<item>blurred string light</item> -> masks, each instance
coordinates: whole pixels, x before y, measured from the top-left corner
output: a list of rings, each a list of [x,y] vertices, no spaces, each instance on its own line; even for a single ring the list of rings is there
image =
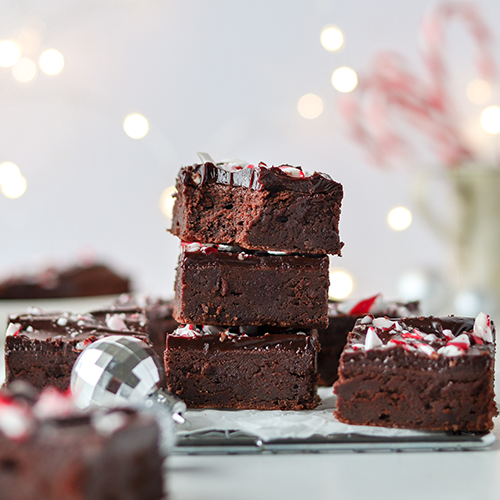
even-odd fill
[[[27,185],[25,179],[22,175],[18,166],[11,162],[5,162],[0,165],[0,187],[3,194],[7,197],[13,199],[22,196],[26,190]]]
[[[389,212],[387,220],[389,225],[393,230],[400,231],[407,229],[410,225],[412,221],[412,214],[407,208],[403,207],[396,207]]]
[[[126,134],[130,137],[136,139],[143,138],[147,134],[149,129],[149,125],[147,119],[143,116],[139,114],[135,113],[127,116],[123,123],[123,127]]]
[[[500,133],[500,107],[496,106],[490,106],[483,111],[481,117],[481,124],[485,131],[492,134],[496,134]]]
[[[42,53],[39,59],[39,65],[43,72],[49,75],[55,75],[61,72],[64,66],[64,59],[61,53],[54,49],[49,49]]]
[[[329,299],[336,300],[343,299],[349,296],[353,289],[353,279],[347,271],[343,270],[335,269],[331,269],[329,275],[330,280],[329,295]]]
[[[337,51],[343,46],[344,42],[344,37],[340,29],[335,26],[327,26],[322,30],[320,39],[322,45],[326,50],[331,51]]]
[[[297,106],[298,111],[301,116],[307,119],[314,119],[321,115],[324,109],[323,102],[319,96],[312,94],[306,94],[299,99]]]
[[[492,95],[492,88],[490,83],[484,80],[478,79],[469,83],[466,89],[466,94],[468,98],[472,103],[480,105],[488,102]]]
[[[174,218],[173,217],[173,207],[176,199],[172,196],[177,192],[175,186],[170,186],[163,191],[160,200],[160,208],[164,215],[170,219]]]
[[[21,50],[20,46],[16,43],[10,40],[5,40],[0,43],[0,67],[10,67],[14,65],[19,59],[21,54]]]
[[[20,59],[13,65],[12,70],[13,77],[20,82],[25,83],[31,81],[35,77],[36,73],[36,64],[30,59],[24,57]]]
[[[355,89],[358,83],[358,78],[356,72],[352,69],[348,67],[341,67],[334,71],[331,78],[331,82],[334,88],[338,91],[344,93],[350,92]]]

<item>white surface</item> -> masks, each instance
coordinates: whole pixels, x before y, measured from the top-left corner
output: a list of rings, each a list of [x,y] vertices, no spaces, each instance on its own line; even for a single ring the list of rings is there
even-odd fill
[[[386,452],[358,453],[352,452],[320,454],[205,456],[173,456],[168,458],[168,482],[169,500],[248,500],[253,499],[320,500],[324,499],[355,500],[471,500],[498,500],[500,496],[500,422],[496,418],[495,434],[497,441],[489,450],[464,452]],[[37,301],[36,305],[46,310],[67,310],[75,312],[84,312],[110,302],[112,297]],[[0,324],[5,325],[8,312],[22,312],[36,301],[0,302]],[[5,333],[2,326],[0,332]]]

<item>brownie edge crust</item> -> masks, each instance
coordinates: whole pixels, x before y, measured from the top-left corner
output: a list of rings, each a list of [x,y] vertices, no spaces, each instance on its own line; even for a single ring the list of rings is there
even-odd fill
[[[357,322],[354,330],[350,333],[340,361],[339,378],[334,387],[337,397],[337,408],[335,415],[340,421],[351,424],[431,430],[487,432],[493,428],[492,418],[497,414],[493,389],[495,347],[494,340],[494,325],[482,312],[477,319],[453,317],[404,318],[400,320],[367,316]]]

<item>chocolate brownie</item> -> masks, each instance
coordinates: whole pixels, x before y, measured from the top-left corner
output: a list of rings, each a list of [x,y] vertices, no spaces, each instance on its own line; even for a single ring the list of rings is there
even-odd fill
[[[351,333],[340,360],[339,378],[334,387],[337,397],[337,408],[335,416],[343,423],[429,430],[486,432],[493,428],[492,417],[497,414],[493,388],[495,345],[495,332],[494,325],[486,314],[480,313],[476,319],[457,317],[421,317],[396,319],[365,317],[359,320]]]
[[[93,264],[88,266],[82,265],[75,266],[65,269],[50,268],[38,273],[10,277],[0,283],[0,299],[39,299],[111,295],[130,292],[130,280],[117,274],[104,264]]]
[[[243,325],[271,325],[283,327],[301,327],[305,328],[326,327],[328,323],[328,313],[329,260],[327,255],[274,255],[266,252],[244,251],[238,248],[219,245],[192,243],[183,245],[178,263],[175,287],[174,317],[180,323],[234,326]]]
[[[315,330],[304,331],[266,327],[235,327],[223,328],[212,326],[198,327],[186,324],[167,336],[167,348],[165,352],[165,362],[168,390],[182,398],[189,408],[219,408],[281,410],[297,410],[314,408],[318,402],[316,391],[317,370],[316,359],[318,347]]]
[[[101,500],[110,499],[147,500],[159,500],[163,498],[164,490],[162,470],[163,459],[159,451],[159,431],[155,420],[151,416],[126,409],[102,411],[83,414],[78,412],[66,398],[53,389],[44,392],[34,404],[4,392],[0,394],[0,495],[2,499],[17,500],[31,500],[35,499],[52,500]]]
[[[171,232],[183,241],[226,244],[254,250],[275,251],[314,254],[340,254],[343,244],[340,240],[338,228],[343,192],[342,186],[325,174],[316,173],[309,175],[300,168],[287,165],[269,167],[263,163],[256,166],[206,162],[182,168],[177,179],[177,192],[174,206]]]
[[[115,309],[120,310],[129,308],[133,309],[135,308],[145,312],[147,320],[146,325],[146,331],[149,341],[152,345],[156,353],[163,359],[166,343],[166,334],[174,331],[180,325],[172,316],[173,308],[172,301],[162,298],[149,295],[133,294],[122,294],[110,308],[111,310]]]
[[[338,368],[340,356],[347,340],[348,333],[352,330],[357,319],[367,314],[371,314],[376,317],[385,316],[396,318],[419,315],[419,302],[413,302],[405,303],[392,301],[387,303],[380,294],[357,302],[350,301],[338,302],[329,302],[328,316],[329,322],[327,329],[318,329],[318,338],[321,345],[321,350],[318,354],[319,385],[328,386],[332,385],[338,378]]]
[[[47,314],[37,308],[33,308],[26,314],[9,317],[9,322],[6,333],[5,346],[6,379],[7,383],[17,380],[24,380],[29,382],[40,389],[50,385],[65,391],[69,386],[72,367],[81,351],[89,344],[102,337],[117,334],[131,334],[146,341],[145,333],[132,331],[124,328],[120,329],[107,327],[91,315],[78,315],[67,313],[55,313]]]

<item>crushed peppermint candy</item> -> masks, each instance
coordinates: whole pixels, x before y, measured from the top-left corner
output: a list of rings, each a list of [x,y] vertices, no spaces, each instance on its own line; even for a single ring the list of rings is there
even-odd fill
[[[22,325],[17,323],[9,323],[9,324],[6,331],[6,336],[17,336],[22,328]]]
[[[361,320],[361,324],[372,324],[373,317],[366,315],[368,316],[364,316]]]
[[[369,350],[383,345],[383,343],[376,333],[375,328],[371,327],[370,326],[367,330],[364,346],[366,350]]]
[[[127,422],[127,414],[122,411],[115,411],[110,413],[96,413],[92,415],[91,420],[92,424],[98,433],[103,436],[109,436],[113,434],[125,426]]]
[[[61,317],[57,319],[56,323],[60,326],[66,326],[68,322],[68,318],[66,317]]]
[[[10,439],[15,440],[23,440],[28,437],[33,427],[34,423],[25,407],[5,397],[0,396],[0,431]]]
[[[464,350],[459,347],[451,344],[446,346],[442,347],[437,351],[440,355],[448,357],[452,357],[461,356],[464,354]]]
[[[173,334],[176,336],[187,338],[194,338],[201,335],[201,333],[194,325],[190,324],[179,327]]]
[[[418,343],[414,344],[418,347],[416,348],[425,354],[430,357],[432,357],[436,355],[436,351],[435,350],[431,345],[423,343]]]
[[[120,314],[115,314],[111,315],[107,314],[106,317],[106,324],[109,329],[114,330],[122,331],[124,330],[128,330],[127,326],[125,322],[126,315],[124,313]]]
[[[64,393],[53,387],[50,387],[43,390],[33,408],[33,412],[36,417],[42,419],[49,419],[65,417],[73,414],[77,412],[77,407],[76,407],[71,393],[69,390]]]
[[[350,310],[348,314],[352,315],[356,315],[367,314],[371,312],[375,303],[382,294],[378,294],[374,296],[367,299],[362,300],[354,305]]]
[[[452,340],[448,341],[446,345],[449,346],[451,345],[459,348],[465,351],[469,349],[470,345],[470,341],[468,335],[465,333],[463,333],[458,336]]]
[[[493,342],[493,338],[491,321],[490,316],[483,312],[480,312],[475,319],[473,331],[475,336],[487,342]]]
[[[393,328],[396,322],[388,319],[389,318],[383,317],[377,317],[379,318],[374,318],[372,322],[374,326],[384,329],[389,329]]]
[[[447,339],[449,340],[453,340],[455,337],[451,330],[449,329],[444,329],[442,332],[443,336]]]

